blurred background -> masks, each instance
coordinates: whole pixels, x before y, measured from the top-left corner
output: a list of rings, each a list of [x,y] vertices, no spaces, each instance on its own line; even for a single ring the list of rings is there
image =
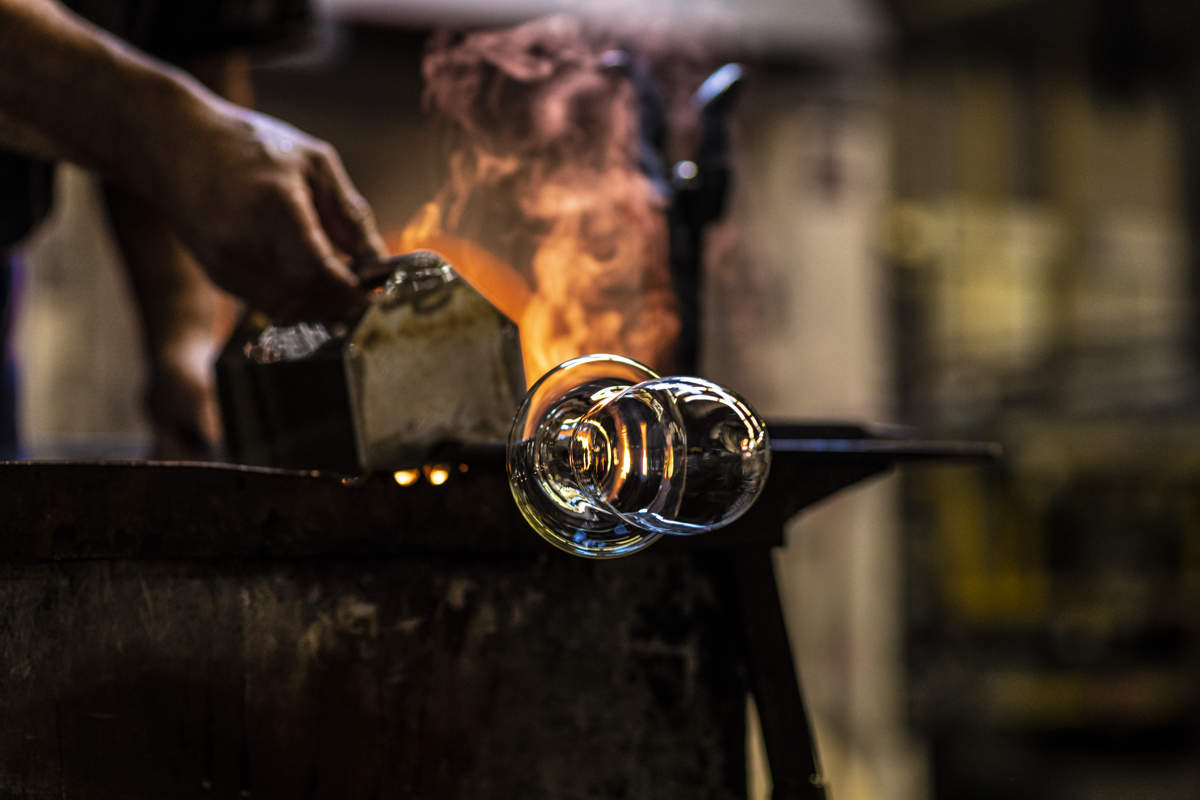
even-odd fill
[[[730,180],[722,215],[704,230],[696,369],[742,392],[767,418],[899,422],[927,437],[990,439],[1003,443],[1007,456],[997,467],[915,467],[836,497],[795,522],[777,563],[792,639],[832,798],[1194,798],[1200,796],[1200,387],[1200,257],[1200,63],[1190,47],[1200,9],[1167,0],[775,0],[642,3],[325,0],[305,46],[257,57],[253,73],[256,106],[334,143],[391,240],[402,245],[415,217],[449,185],[453,148],[421,73],[434,30],[509,27],[564,7],[591,26],[620,28],[631,52],[646,51],[668,111],[667,161],[686,160],[697,146],[691,94],[721,63],[740,62],[745,76],[728,114]],[[14,351],[21,377],[21,435],[29,457],[139,456],[149,445],[136,314],[89,175],[62,167],[54,215],[24,251]],[[761,760],[751,742],[751,795],[764,796]]]

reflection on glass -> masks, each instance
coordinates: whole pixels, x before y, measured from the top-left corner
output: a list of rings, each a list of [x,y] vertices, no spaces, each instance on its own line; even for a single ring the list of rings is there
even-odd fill
[[[690,377],[660,377],[643,365],[621,356],[593,355],[570,360],[548,372],[531,388],[517,414],[508,442],[508,477],[516,503],[531,526],[552,544],[572,554],[595,558],[624,556],[649,546],[663,534],[691,535],[715,530],[737,519],[752,505],[765,483],[771,460],[765,424],[741,397],[709,381]]]

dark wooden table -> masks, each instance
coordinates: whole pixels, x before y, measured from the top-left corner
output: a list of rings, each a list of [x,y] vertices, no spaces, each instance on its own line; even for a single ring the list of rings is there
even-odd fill
[[[323,473],[175,463],[0,463],[0,796],[38,798],[279,797],[294,798],[736,798],[745,796],[744,715],[746,692],[755,693],[778,798],[821,797],[808,727],[783,624],[770,556],[791,516],[832,492],[910,459],[987,456],[985,445],[921,442],[846,426],[775,426],[772,475],[757,506],[727,531],[684,541],[666,541],[629,559],[594,563],[551,549],[525,526],[509,497],[500,447],[439,452],[452,471],[446,483],[400,486],[388,475],[349,478]]]

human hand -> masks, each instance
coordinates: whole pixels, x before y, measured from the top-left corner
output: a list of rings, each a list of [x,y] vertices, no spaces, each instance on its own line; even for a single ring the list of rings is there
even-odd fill
[[[216,284],[280,320],[289,320],[345,314],[361,306],[365,299],[348,264],[355,261],[376,261],[387,255],[369,206],[354,187],[333,147],[273,118],[215,99],[203,99],[200,110],[187,115],[194,124],[166,136],[157,166],[153,199],[164,206],[178,235]]]
[[[192,341],[180,340],[158,351],[151,360],[145,398],[147,412],[153,435],[149,458],[156,460],[210,460],[216,457],[221,436],[220,414],[211,366],[217,344],[209,338],[199,337]]]

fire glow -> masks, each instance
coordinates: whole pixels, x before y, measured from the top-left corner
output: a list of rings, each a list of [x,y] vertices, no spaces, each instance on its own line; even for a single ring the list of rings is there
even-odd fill
[[[442,486],[449,480],[454,470],[448,465],[442,464],[426,464],[420,469],[408,469],[398,470],[393,473],[393,479],[399,486],[406,487],[415,486],[423,476],[428,483],[433,486]],[[462,473],[468,472],[469,468],[467,464],[461,462],[457,467],[457,472]]]
[[[669,267],[665,200],[637,163],[639,137],[635,87],[627,74],[612,68],[615,38],[596,33],[570,17],[550,17],[507,30],[482,32],[436,41],[425,60],[426,101],[457,133],[446,186],[390,241],[395,250],[433,249],[520,328],[526,379],[530,383],[566,359],[593,352],[619,353],[661,369],[671,365],[680,327]]]

